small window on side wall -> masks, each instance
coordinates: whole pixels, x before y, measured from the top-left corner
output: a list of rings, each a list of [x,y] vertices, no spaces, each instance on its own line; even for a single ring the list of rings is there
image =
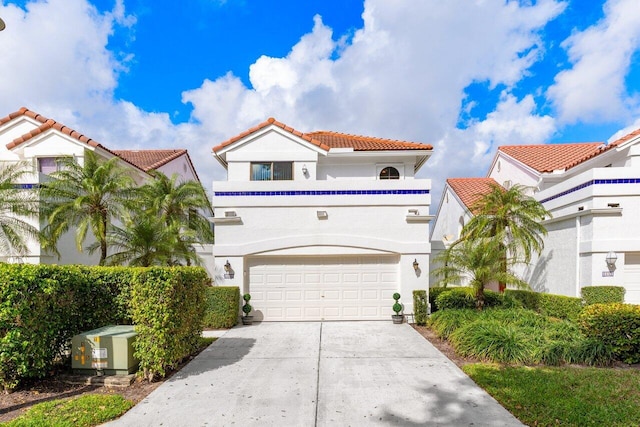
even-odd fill
[[[395,168],[390,166],[382,169],[379,176],[379,179],[383,180],[398,179],[400,178],[400,174],[398,170]]]
[[[54,157],[39,157],[37,160],[38,172],[45,175],[49,175],[59,170],[58,165],[58,158]]]

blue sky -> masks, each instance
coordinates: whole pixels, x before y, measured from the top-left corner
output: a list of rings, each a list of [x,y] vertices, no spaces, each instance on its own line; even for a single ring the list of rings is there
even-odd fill
[[[418,177],[433,179],[435,205],[445,177],[484,176],[498,145],[593,141],[606,141],[616,133],[640,128],[640,11],[636,0],[583,1],[423,0],[302,0],[180,0],[60,0],[16,1],[0,0],[0,15],[8,26],[0,35],[0,50],[5,66],[0,69],[0,117],[24,106],[68,125],[112,148],[188,148],[206,188],[215,179],[224,179],[224,172],[210,155],[211,147],[272,116],[301,131],[330,130],[434,144],[434,154]]]

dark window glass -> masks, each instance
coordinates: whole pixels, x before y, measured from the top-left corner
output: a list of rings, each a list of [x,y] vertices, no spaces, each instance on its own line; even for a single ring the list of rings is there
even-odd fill
[[[255,163],[251,163],[251,181],[277,180],[293,180],[292,167],[292,162],[257,162]]]
[[[399,171],[396,168],[392,167],[385,167],[380,173],[379,179],[399,179],[400,177]]]

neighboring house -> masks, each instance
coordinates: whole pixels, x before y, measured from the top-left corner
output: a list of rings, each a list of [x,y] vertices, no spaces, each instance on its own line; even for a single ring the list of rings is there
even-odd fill
[[[446,182],[437,211],[435,222],[432,227],[430,236],[432,259],[430,267],[430,273],[441,265],[434,260],[439,254],[460,238],[462,229],[474,215],[473,208],[478,199],[490,191],[490,184],[498,184],[493,178],[448,178]],[[437,286],[439,278],[431,274],[430,280],[431,286]],[[498,283],[489,285],[488,289],[498,291]],[[459,285],[466,285],[465,282]]]
[[[412,294],[413,289],[427,289],[430,248],[428,239],[431,180],[416,179],[415,174],[433,153],[430,145],[329,132],[302,133],[270,119],[213,148],[214,156],[227,169],[227,180],[213,182],[213,204],[215,212],[216,240],[213,249],[217,271],[225,273],[224,284],[239,286],[243,293],[250,293],[255,317],[267,321],[388,319],[392,313],[393,293],[400,292],[405,313],[413,313]]]
[[[56,171],[57,165],[56,158],[64,156],[72,156],[82,165],[86,151],[92,151],[107,159],[117,156],[122,159],[122,164],[129,169],[136,182],[141,185],[151,178],[150,170],[158,170],[170,176],[176,172],[185,180],[199,180],[187,150],[111,150],[90,138],[62,124],[22,107],[21,109],[0,119],[0,162],[25,162],[33,166],[33,174],[29,175],[21,185],[25,188],[29,188],[47,180],[49,174]],[[14,257],[9,254],[0,254],[0,259],[15,262],[55,264],[97,264],[98,257],[77,251],[72,233],[61,238],[59,245],[60,258],[42,250],[37,242],[31,242],[29,255],[22,257]]]
[[[616,285],[626,287],[625,301],[640,304],[640,191],[640,129],[608,144],[593,143],[505,146],[499,147],[487,176],[505,187],[517,184],[533,187],[532,194],[553,216],[544,222],[548,232],[543,253],[523,271],[523,277],[536,291],[572,296],[580,296],[582,287],[598,285]],[[433,239],[441,238],[434,228]]]

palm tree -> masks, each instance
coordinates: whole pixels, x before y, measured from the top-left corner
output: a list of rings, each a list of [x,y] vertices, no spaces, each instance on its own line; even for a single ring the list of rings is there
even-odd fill
[[[526,194],[527,188],[518,184],[507,189],[497,184],[490,184],[490,191],[478,199],[470,209],[475,215],[462,229],[460,238],[439,256],[438,260],[443,266],[435,271],[442,277],[443,284],[459,281],[464,277],[469,277],[476,292],[476,304],[480,309],[484,304],[484,286],[492,281],[524,287],[528,286],[510,272],[510,268],[517,264],[530,262],[533,253],[540,254],[544,246],[543,237],[548,233],[541,221],[552,215],[538,201]]]
[[[175,232],[175,256],[171,263],[178,263],[183,259],[188,265],[199,259],[195,255],[194,245],[201,243],[208,243],[213,242],[213,232],[209,221],[203,213],[211,209],[205,190],[200,183],[192,180],[186,181],[179,181],[179,175],[175,174],[169,178],[160,171],[152,172],[154,179],[140,188],[140,192],[146,214],[161,218],[167,228]]]
[[[171,263],[176,245],[175,237],[177,233],[173,230],[167,227],[162,219],[152,215],[145,214],[127,213],[123,219],[123,227],[112,225],[108,231],[107,236],[109,247],[114,248],[116,252],[108,256],[105,260],[105,265],[120,265],[127,264],[131,266],[137,266],[146,267],[156,265],[167,265]],[[87,249],[92,252],[99,248],[99,242],[96,242]]]
[[[552,215],[541,205],[541,203],[526,194],[527,188],[520,185],[515,185],[508,189],[496,184],[490,184],[490,191],[477,200],[470,210],[476,214],[463,228],[461,239],[493,238],[502,243],[514,262],[520,262],[529,263],[533,252],[539,255],[544,247],[543,236],[547,236],[547,230],[541,222]]]
[[[0,165],[0,252],[6,255],[24,255],[28,253],[27,243],[29,239],[38,240],[39,231],[37,227],[28,222],[29,218],[37,218],[38,210],[38,194],[37,189],[26,189],[17,184],[24,176],[30,172],[24,163],[8,163]]]
[[[43,199],[43,217],[48,223],[44,230],[44,246],[52,249],[57,253],[56,245],[60,237],[72,228],[76,228],[75,240],[78,251],[80,252],[90,229],[99,244],[100,252],[100,265],[103,265],[107,256],[107,232],[114,218],[122,217],[125,204],[132,197],[134,180],[119,163],[120,159],[116,157],[106,160],[99,158],[97,154],[86,150],[83,165],[79,165],[72,157],[59,158],[60,170],[50,175],[52,180],[42,185],[41,192]]]
[[[492,282],[504,282],[520,288],[528,287],[527,283],[519,279],[507,266],[511,263],[504,261],[503,247],[498,240],[490,238],[472,239],[460,240],[446,250],[440,253],[435,260],[443,266],[433,271],[435,275],[443,279],[439,282],[444,286],[451,284],[460,284],[467,279],[474,290],[477,308],[481,310],[484,306],[485,299],[484,290],[487,285]]]

